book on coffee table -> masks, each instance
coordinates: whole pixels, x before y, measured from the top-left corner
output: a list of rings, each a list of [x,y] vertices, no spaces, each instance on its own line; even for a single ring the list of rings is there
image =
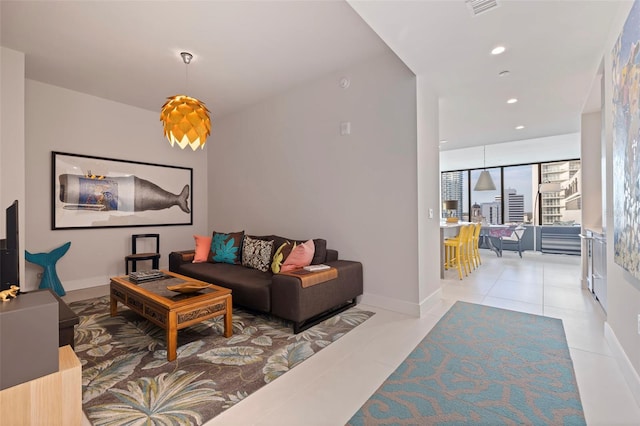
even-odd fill
[[[155,280],[162,279],[167,276],[159,270],[153,269],[152,270],[132,272],[129,275],[129,280],[133,282],[137,283]]]

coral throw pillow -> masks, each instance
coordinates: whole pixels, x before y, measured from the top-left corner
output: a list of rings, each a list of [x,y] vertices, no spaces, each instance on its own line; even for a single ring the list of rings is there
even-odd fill
[[[296,246],[285,260],[281,268],[280,272],[285,272],[304,267],[310,265],[313,258],[315,252],[315,248],[313,240],[309,240],[304,243]]]
[[[192,263],[202,263],[207,262],[210,250],[211,245],[212,237],[208,236],[193,235],[195,242],[195,255]]]

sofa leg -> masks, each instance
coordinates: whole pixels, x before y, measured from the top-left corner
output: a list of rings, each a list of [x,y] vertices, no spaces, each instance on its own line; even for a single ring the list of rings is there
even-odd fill
[[[293,322],[293,331],[295,335],[327,319],[352,307],[356,305],[356,300],[355,298],[351,301],[346,303],[338,306],[331,309],[306,320],[298,322]]]

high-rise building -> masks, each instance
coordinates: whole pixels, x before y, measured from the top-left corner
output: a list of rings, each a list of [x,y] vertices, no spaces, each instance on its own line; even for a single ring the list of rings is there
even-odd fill
[[[459,218],[463,217],[462,213],[463,209],[463,175],[464,171],[454,171],[450,172],[445,172],[441,174],[442,201],[451,200],[458,200],[458,208],[456,216]],[[443,208],[443,217],[446,213]]]
[[[553,224],[560,221],[575,220],[577,215],[572,213],[578,212],[581,207],[581,197],[578,185],[580,175],[579,174],[581,164],[580,160],[572,160],[550,163],[543,163],[541,170],[541,183],[560,183],[565,189],[558,192],[548,193],[541,194],[541,203],[542,209],[541,224]],[[573,210],[568,217],[566,213],[567,205],[567,200],[569,203],[569,210]]]
[[[508,188],[504,192],[505,194],[504,211],[505,222],[509,222],[520,223],[524,221],[524,195],[518,194],[515,189]],[[496,201],[500,201],[501,197],[496,197]]]
[[[500,202],[486,202],[481,204],[481,213],[486,223],[491,224],[502,224],[501,215],[501,211]]]

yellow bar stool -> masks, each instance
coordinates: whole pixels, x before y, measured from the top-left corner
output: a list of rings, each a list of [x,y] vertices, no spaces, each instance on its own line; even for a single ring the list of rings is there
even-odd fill
[[[444,263],[445,270],[455,266],[454,261],[457,252],[455,251],[457,246],[460,241],[462,233],[462,229],[468,225],[464,225],[459,228],[459,232],[456,236],[445,239],[445,265]],[[450,244],[446,244],[447,241]]]
[[[470,272],[468,255],[469,241],[469,237],[471,230],[469,225],[465,225],[460,228],[459,233],[457,237],[447,239],[444,241],[446,258],[445,264],[445,268],[447,268],[455,266],[458,271],[458,274],[461,281],[463,277],[462,270],[464,267],[465,277]]]
[[[465,270],[465,275],[467,275],[473,271],[471,270],[476,268],[476,265],[474,251],[474,242],[473,238],[476,229],[474,224],[471,224],[462,226],[467,228],[465,233],[460,232],[457,236],[452,238],[452,240],[456,240],[461,239],[462,241],[461,262]]]
[[[463,242],[463,246],[462,257],[463,265],[467,274],[471,273],[474,267],[473,254],[473,241],[474,225],[467,225],[468,229],[467,228],[466,238]]]
[[[482,264],[479,249],[479,244],[480,234],[482,226],[481,223],[476,223],[473,230],[472,235],[472,258],[476,269]]]

